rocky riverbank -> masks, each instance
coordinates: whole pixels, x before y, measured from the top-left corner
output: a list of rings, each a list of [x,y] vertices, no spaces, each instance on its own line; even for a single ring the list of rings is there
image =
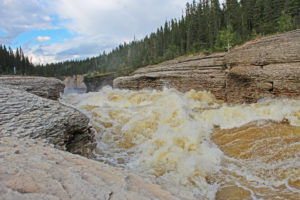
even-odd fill
[[[206,56],[202,55],[176,59],[159,64],[141,68],[134,72],[132,76],[124,77],[120,77],[114,80],[113,85],[117,88],[138,90],[144,88],[162,89],[164,86],[169,87],[173,87],[183,92],[193,89],[198,91],[203,90],[209,91],[215,95],[217,99],[223,100],[228,102],[241,103],[245,102],[251,103],[265,97],[279,97],[283,96],[294,97],[300,96],[300,29],[297,30],[259,39],[249,42],[242,46],[235,48],[228,53],[219,53]]]
[[[8,200],[13,199],[28,199],[32,200],[49,199],[124,199],[194,199],[193,193],[183,190],[179,193],[177,188],[169,183],[121,169],[112,167],[86,158],[85,157],[93,157],[93,151],[95,147],[94,133],[89,126],[89,119],[84,115],[75,109],[61,104],[51,99],[59,99],[59,93],[63,91],[63,84],[60,80],[37,77],[0,77],[0,195],[0,199]],[[83,157],[71,153],[79,154]]]

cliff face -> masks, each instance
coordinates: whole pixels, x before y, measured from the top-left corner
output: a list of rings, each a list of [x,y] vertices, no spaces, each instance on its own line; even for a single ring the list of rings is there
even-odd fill
[[[286,33],[263,38],[255,41],[250,42],[240,47],[234,49],[224,57],[229,70],[227,74],[226,85],[226,93],[227,101],[234,102],[254,102],[263,97],[278,97],[283,96],[292,97],[296,97],[300,95],[300,30],[297,30]]]
[[[147,67],[141,68],[134,72],[133,76],[121,77],[114,80],[114,87],[125,89],[132,89],[136,90],[146,88],[162,89],[164,86],[176,88],[180,91],[185,92],[192,89],[199,90],[207,90],[212,92],[218,99],[225,99],[225,89],[226,79],[225,72],[224,53],[220,53],[207,56],[196,56],[178,59]]]
[[[266,97],[288,96],[293,97],[300,95],[300,29],[286,33],[264,38],[249,42],[242,46],[234,49],[229,54],[221,53],[208,56],[197,56],[178,59],[151,66],[145,67],[138,70],[131,76],[127,77],[120,77],[114,80],[114,87],[125,89],[134,89],[151,88],[160,89],[164,86],[173,87],[183,92],[193,89],[198,90],[206,90],[211,92],[219,99],[231,102],[255,102],[260,99]]]
[[[100,75],[96,76],[86,77],[84,78],[84,82],[87,88],[87,92],[95,92],[99,90],[103,87],[109,85],[107,86],[112,86],[113,84],[114,74],[103,74],[105,75]]]

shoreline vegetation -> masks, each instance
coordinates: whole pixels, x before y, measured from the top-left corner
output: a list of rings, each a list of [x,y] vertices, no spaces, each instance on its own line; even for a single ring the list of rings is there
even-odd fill
[[[14,51],[10,48],[0,44],[0,74],[7,75],[15,74],[20,75],[55,76],[53,77],[69,76],[77,74],[90,74],[88,73],[103,74],[117,72],[116,75],[128,75],[138,68],[150,65],[156,64],[182,56],[200,54],[198,53],[209,54],[216,52],[227,51],[234,46],[243,44],[253,39],[288,31],[300,28],[300,2],[292,0],[243,0],[239,1],[235,0],[227,0],[221,6],[218,0],[196,0],[186,4],[185,13],[179,18],[168,21],[155,32],[151,33],[141,40],[133,40],[132,42],[121,44],[109,53],[103,52],[98,56],[79,61],[75,60],[36,66],[31,63],[29,58],[25,56],[21,47]]]

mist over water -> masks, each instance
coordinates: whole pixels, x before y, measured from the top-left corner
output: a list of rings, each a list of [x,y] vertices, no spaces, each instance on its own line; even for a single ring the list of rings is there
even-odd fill
[[[98,160],[117,166],[123,167],[167,180],[181,187],[194,191],[195,197],[204,195],[208,199],[238,197],[252,199],[275,197],[278,199],[297,198],[300,191],[300,163],[299,159],[300,145],[300,99],[267,99],[255,104],[242,104],[230,105],[217,100],[208,92],[196,92],[192,90],[186,93],[181,93],[174,89],[164,89],[163,91],[149,90],[136,91],[113,89],[107,86],[99,92],[80,94],[67,94],[63,96],[62,102],[73,105],[90,117],[92,125],[98,132],[96,137],[98,142],[96,153]]]

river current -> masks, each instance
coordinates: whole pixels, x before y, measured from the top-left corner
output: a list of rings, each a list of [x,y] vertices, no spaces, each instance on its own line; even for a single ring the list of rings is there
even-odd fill
[[[96,137],[98,144],[95,152],[98,160],[115,166],[122,167],[169,181],[181,188],[193,191],[196,197],[203,196],[208,199],[297,199],[300,195],[300,99],[264,99],[254,104],[228,104],[218,100],[211,94],[205,91],[197,92],[193,90],[182,94],[176,90],[166,88],[162,91],[150,90],[135,91],[114,89],[106,87],[98,92],[79,94],[67,94],[62,97],[62,102],[72,105],[90,117],[93,126],[97,132]]]

